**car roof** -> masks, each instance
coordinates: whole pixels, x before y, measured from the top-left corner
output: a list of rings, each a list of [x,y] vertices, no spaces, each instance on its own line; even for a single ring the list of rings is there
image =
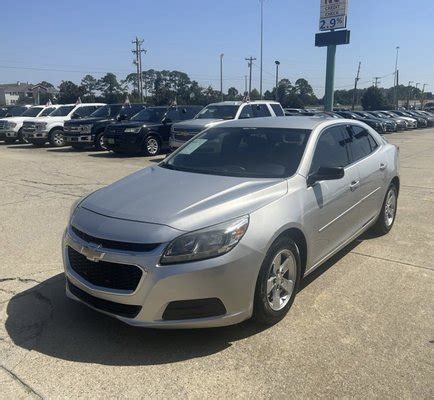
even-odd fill
[[[216,125],[217,128],[223,125],[226,127],[243,128],[243,127],[250,128],[275,128],[298,129],[314,130],[319,125],[325,122],[335,122],[338,120],[329,118],[310,116],[303,117],[301,116],[284,116],[280,117],[272,117],[256,118],[233,120],[229,120]],[[343,117],[341,121],[347,121]]]
[[[254,101],[250,101],[246,102],[240,101],[224,101],[215,103],[207,104],[210,105],[214,106],[217,105],[230,105],[239,106],[243,104],[281,104],[275,101],[265,100],[256,100]]]

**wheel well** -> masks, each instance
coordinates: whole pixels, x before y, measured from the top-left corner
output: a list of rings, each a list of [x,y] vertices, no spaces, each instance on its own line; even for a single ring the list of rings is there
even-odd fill
[[[397,189],[399,195],[400,184],[400,180],[399,177],[395,176],[392,180],[391,183],[395,185]]]
[[[63,131],[63,127],[59,126],[58,126],[51,128],[49,132],[49,136],[53,131],[57,130],[59,130]]]
[[[302,275],[303,276],[306,268],[307,258],[307,243],[305,237],[303,233],[300,229],[296,228],[291,228],[281,233],[279,237],[285,236],[291,238],[296,244],[299,250],[301,263]]]

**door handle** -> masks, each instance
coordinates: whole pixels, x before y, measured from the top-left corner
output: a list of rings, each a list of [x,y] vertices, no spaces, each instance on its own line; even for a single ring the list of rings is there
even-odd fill
[[[352,191],[353,191],[357,189],[358,186],[359,188],[360,182],[361,181],[352,181],[350,185],[351,192]]]
[[[383,163],[381,163],[380,166],[380,170],[383,171],[386,169],[387,165]]]

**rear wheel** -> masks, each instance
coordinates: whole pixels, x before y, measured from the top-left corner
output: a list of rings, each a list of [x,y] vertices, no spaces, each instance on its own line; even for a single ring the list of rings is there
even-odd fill
[[[376,233],[380,235],[384,235],[390,232],[394,224],[396,216],[397,207],[398,193],[396,185],[392,183],[389,188],[384,199],[381,211],[377,221],[373,228]]]
[[[148,135],[145,140],[145,144],[144,149],[147,156],[155,156],[159,154],[161,150],[160,142],[159,140],[156,136],[152,135]]]
[[[64,146],[65,141],[64,140],[64,136],[63,131],[59,129],[54,129],[50,134],[49,141],[52,146],[56,147],[60,147]]]
[[[268,251],[260,270],[255,291],[253,318],[262,323],[267,324],[273,324],[278,322],[286,315],[293,303],[297,292],[301,277],[301,262],[299,252],[297,246],[293,240],[287,237],[281,237],[274,243]]]

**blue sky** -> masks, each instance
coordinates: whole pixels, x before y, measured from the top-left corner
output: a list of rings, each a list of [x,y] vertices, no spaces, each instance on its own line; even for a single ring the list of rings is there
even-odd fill
[[[115,72],[120,79],[134,70],[131,40],[137,35],[145,40],[144,47],[149,50],[143,59],[143,69],[174,69],[186,72],[201,84],[219,87],[219,54],[224,53],[224,87],[234,86],[243,91],[244,75],[248,73],[245,57],[252,55],[258,57],[253,72],[253,86],[259,88],[259,31],[260,11],[259,0],[128,0],[20,1],[2,0],[0,32],[2,40],[0,56],[0,83],[19,81],[37,82],[45,79],[56,84],[68,79],[78,83],[87,72],[99,78],[104,72]],[[381,86],[392,86],[395,60],[395,47],[400,45],[400,79],[407,84],[409,80],[428,84],[427,91],[434,91],[434,0],[350,0],[349,27],[352,36],[351,45],[339,46],[337,53],[336,88],[352,88],[359,60],[362,64],[360,86],[369,86],[374,76],[387,76],[381,80]],[[314,47],[314,35],[318,30],[319,0],[264,0],[264,90],[274,85],[274,59],[281,62],[280,75],[293,81],[301,76],[309,80],[317,95],[323,95],[326,50]]]

